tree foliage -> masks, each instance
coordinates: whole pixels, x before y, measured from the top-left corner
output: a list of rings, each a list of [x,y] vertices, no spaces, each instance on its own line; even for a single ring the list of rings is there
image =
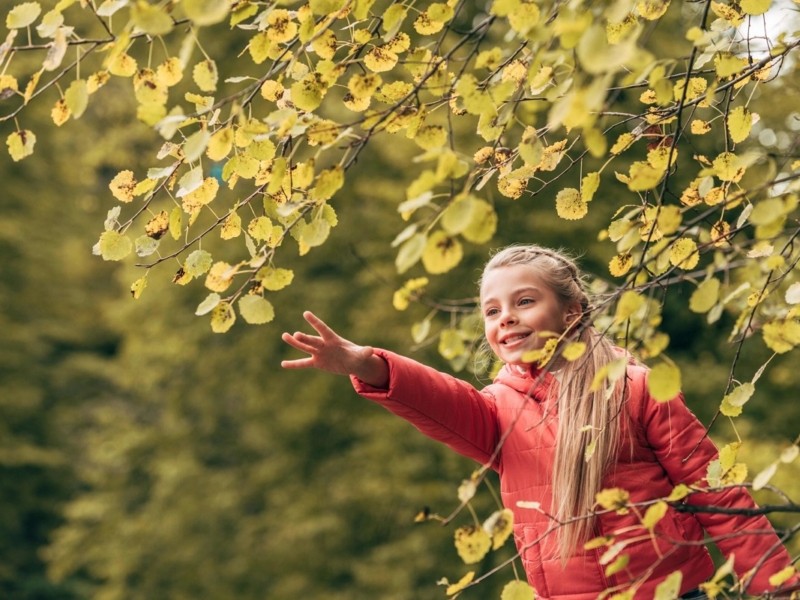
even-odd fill
[[[664,311],[671,310],[709,328],[723,327],[736,350],[723,391],[715,390],[715,416],[734,420],[753,405],[767,367],[800,345],[798,251],[798,169],[796,98],[797,25],[791,3],[767,0],[671,3],[667,0],[619,0],[609,3],[496,0],[478,5],[458,0],[412,3],[381,0],[242,1],[218,0],[60,0],[45,6],[35,1],[18,3],[4,14],[7,33],[0,49],[0,113],[9,156],[15,162],[33,160],[48,132],[28,117],[33,105],[47,105],[54,127],[68,127],[109,101],[126,98],[132,114],[161,138],[143,145],[146,167],[133,163],[108,174],[106,196],[113,205],[99,226],[94,252],[105,261],[124,261],[139,272],[129,280],[131,296],[137,300],[166,280],[192,291],[194,313],[210,320],[212,332],[226,333],[240,321],[257,326],[275,319],[276,292],[298,284],[292,267],[316,248],[330,245],[331,230],[371,200],[346,197],[369,172],[364,166],[377,145],[393,147],[403,181],[391,197],[397,217],[392,234],[381,241],[395,252],[394,308],[427,307],[410,331],[416,345],[433,345],[453,369],[472,368],[479,341],[472,299],[452,299],[430,292],[445,275],[464,268],[488,243],[508,242],[515,227],[513,211],[551,212],[564,233],[587,231],[607,261],[592,286],[603,300],[596,308],[595,324],[653,366],[650,391],[656,399],[671,399],[686,375],[667,353],[677,343],[668,334]],[[748,481],[731,444],[709,472],[708,481],[722,486]],[[755,488],[766,487],[779,465],[794,461],[796,442],[774,448],[762,471],[749,478]],[[459,530],[456,544],[462,557],[490,551],[492,538],[478,526]],[[742,372],[739,357],[749,352],[762,358],[750,372]],[[451,595],[482,580],[467,577],[447,586]],[[643,515],[643,529],[657,517],[649,509]],[[465,507],[473,497],[465,491],[458,496]],[[509,597],[524,597],[525,591],[509,588]]]

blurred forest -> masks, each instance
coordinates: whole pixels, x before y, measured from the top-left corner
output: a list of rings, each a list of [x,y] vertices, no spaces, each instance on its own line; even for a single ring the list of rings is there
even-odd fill
[[[421,436],[410,426],[355,395],[346,379],[315,373],[281,372],[279,361],[293,354],[279,339],[280,332],[304,326],[300,311],[310,308],[349,338],[403,352],[446,370],[452,370],[433,347],[414,345],[408,330],[430,310],[416,304],[403,313],[392,308],[392,294],[402,283],[394,268],[395,251],[387,243],[404,226],[395,208],[408,174],[408,149],[401,143],[373,143],[334,200],[340,223],[325,246],[286,266],[295,270],[295,284],[275,295],[277,318],[265,326],[236,326],[226,335],[213,334],[206,319],[193,316],[201,283],[180,287],[154,277],[140,300],[131,300],[129,288],[135,269],[106,263],[90,253],[105,215],[113,205],[107,183],[122,168],[146,169],[150,158],[142,149],[156,147],[156,134],[130,116],[136,111],[125,84],[113,80],[102,101],[93,103],[82,119],[54,129],[45,102],[31,107],[25,120],[48,131],[32,159],[14,164],[4,153],[0,159],[0,494],[0,597],[14,600],[219,599],[294,598],[422,600],[445,597],[439,578],[458,579],[466,570],[451,544],[453,528],[471,519],[466,513],[448,527],[413,522],[423,508],[446,515],[458,505],[456,487],[476,466]],[[663,330],[671,336],[670,356],[681,365],[688,404],[706,424],[713,417],[726,386],[735,348],[727,339],[731,323],[724,317],[712,326],[671,295],[663,309]],[[764,376],[751,410],[732,427],[726,418],[717,421],[710,435],[721,444],[743,436],[751,475],[760,471],[799,434],[797,351],[775,357]],[[587,271],[604,278],[613,251],[597,238],[612,209],[596,198],[590,216],[577,223],[558,219],[551,208],[556,189],[539,196],[496,205],[501,225],[491,247],[530,240],[576,252]],[[478,272],[491,246],[473,246],[459,268],[431,283],[431,297],[464,298],[474,295]],[[798,118],[798,80],[785,81],[781,95],[754,99],[765,130],[772,119]],[[771,354],[762,344],[750,344],[736,368],[747,379]],[[772,482],[800,502],[800,480],[795,464],[781,466]],[[498,598],[510,571],[464,594],[464,598]],[[490,489],[479,492],[478,508],[496,505]],[[795,513],[772,518],[778,528],[798,523]],[[668,31],[656,30],[650,44],[670,44]],[[498,562],[514,554],[510,542],[503,554],[492,553],[486,560]],[[756,496],[764,503],[775,499],[765,490]],[[793,540],[789,549],[799,554],[800,542]]]

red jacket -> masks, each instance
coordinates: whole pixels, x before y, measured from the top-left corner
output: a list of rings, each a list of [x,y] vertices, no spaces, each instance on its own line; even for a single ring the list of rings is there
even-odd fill
[[[626,570],[608,577],[599,559],[607,547],[587,551],[580,549],[562,565],[555,532],[547,533],[553,523],[540,511],[517,506],[520,501],[539,502],[544,512],[550,513],[552,465],[557,425],[554,407],[548,400],[548,389],[555,381],[551,375],[532,372],[520,375],[505,366],[492,384],[480,391],[465,382],[388,351],[375,350],[389,364],[390,380],[387,389],[376,389],[352,377],[356,391],[412,423],[425,434],[482,464],[489,464],[503,434],[512,429],[492,467],[499,473],[503,504],[514,512],[514,536],[529,582],[541,599],[594,600],[605,588],[625,589],[631,582],[644,579],[635,598],[652,598],[656,585],[676,569],[682,572],[681,594],[693,589],[716,572],[703,540],[704,529],[726,556],[735,555],[734,568],[740,578],[758,565],[747,592],[759,593],[769,589],[768,577],[792,562],[766,517],[680,512],[671,507],[655,528],[655,538],[631,543],[622,551],[631,558]],[[647,368],[629,364],[626,408],[630,417],[633,444],[623,443],[615,469],[605,477],[603,488],[619,487],[629,491],[631,503],[667,497],[677,483],[698,483],[705,477],[707,464],[718,455],[704,428],[684,404],[682,395],[667,403],[654,402],[646,391]],[[617,541],[645,533],[633,510],[627,514],[605,513],[596,518],[597,535],[616,534]],[[692,494],[687,501],[692,504],[731,507],[756,507],[748,493],[743,488],[730,488],[721,492]]]

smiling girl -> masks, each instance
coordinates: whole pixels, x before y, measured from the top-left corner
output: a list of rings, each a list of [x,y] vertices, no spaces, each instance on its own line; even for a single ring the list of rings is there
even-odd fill
[[[745,516],[756,507],[745,488],[737,487],[708,492],[704,479],[708,463],[718,456],[703,426],[687,408],[681,395],[666,403],[654,402],[647,390],[648,369],[630,359],[626,374],[608,388],[593,385],[597,374],[610,362],[628,355],[592,326],[590,303],[577,267],[567,255],[537,245],[513,246],[495,254],[486,265],[479,287],[486,341],[504,365],[493,382],[481,391],[456,378],[389,351],[358,345],[340,336],[309,311],[303,316],[319,335],[283,333],[282,340],[310,356],[281,362],[286,369],[313,368],[350,376],[356,391],[414,424],[420,431],[483,465],[489,465],[499,473],[503,504],[513,512],[515,541],[530,583],[541,599],[592,600],[605,591],[627,591],[637,599],[652,598],[657,585],[676,570],[681,575],[680,593],[694,598],[715,569],[703,539],[706,533],[733,562],[742,594],[785,593],[799,584],[795,573],[778,590],[768,579],[792,562],[765,516]],[[653,529],[653,536],[647,535],[635,510],[599,511],[596,496],[603,489],[620,489],[629,503],[645,506],[670,495],[677,484],[694,485],[699,491],[680,501],[702,510],[689,512],[672,503]],[[543,369],[531,359],[554,335],[559,342],[581,340],[588,351],[574,362],[556,358]],[[584,547],[588,539],[612,535],[629,559],[626,569],[608,576],[601,557],[607,548]],[[586,460],[585,449],[592,442],[595,451]]]

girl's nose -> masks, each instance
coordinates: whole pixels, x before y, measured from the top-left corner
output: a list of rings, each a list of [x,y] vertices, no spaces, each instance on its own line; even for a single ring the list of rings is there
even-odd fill
[[[506,310],[502,313],[500,322],[502,326],[506,326],[515,324],[517,320],[514,311]]]

